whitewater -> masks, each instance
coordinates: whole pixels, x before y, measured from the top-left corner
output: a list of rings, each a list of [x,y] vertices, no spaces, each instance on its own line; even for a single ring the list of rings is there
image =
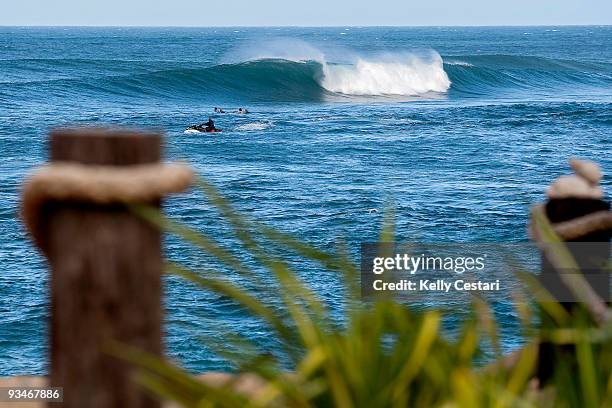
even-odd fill
[[[394,58],[390,61],[382,60],[368,60],[359,58],[355,64],[350,66],[334,65],[325,64],[323,68],[323,78],[320,84],[329,91],[349,95],[391,95],[416,96],[433,92],[443,93],[449,89],[451,83],[443,67],[442,58],[437,53],[430,62],[415,56],[410,56],[402,58]]]

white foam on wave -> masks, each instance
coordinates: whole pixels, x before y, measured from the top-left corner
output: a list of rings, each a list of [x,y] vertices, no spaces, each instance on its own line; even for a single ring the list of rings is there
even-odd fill
[[[458,66],[471,67],[475,66],[474,65],[468,62],[457,60],[446,60],[448,61],[444,61],[444,64]]]
[[[253,123],[249,123],[241,125],[236,128],[239,131],[256,131],[263,130],[267,129],[271,127],[271,123],[267,122],[251,122]]]
[[[416,96],[432,92],[445,93],[449,88],[451,83],[443,67],[442,58],[436,53],[427,59],[414,55],[397,56],[392,58],[386,57],[380,60],[359,58],[353,65],[343,65],[325,64],[323,70],[324,74],[321,84],[324,88],[332,92],[350,95],[395,95]]]

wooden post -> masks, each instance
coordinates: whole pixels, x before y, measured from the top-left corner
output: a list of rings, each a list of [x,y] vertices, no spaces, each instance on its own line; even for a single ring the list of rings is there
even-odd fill
[[[609,230],[605,230],[587,234],[572,240],[568,240],[568,249],[572,254],[579,268],[585,275],[586,280],[594,290],[604,301],[608,301],[610,296],[609,273],[604,267],[610,256],[610,242],[611,234]],[[604,200],[584,198],[564,198],[560,199],[551,199],[546,203],[545,212],[550,222],[554,224],[572,220],[593,213],[610,210],[610,204]],[[575,357],[575,348],[571,346],[559,346],[546,342],[540,343],[537,376],[543,385],[550,380],[554,373],[557,361],[563,360],[567,364],[573,364],[578,369]],[[541,259],[541,282],[555,297],[563,299],[572,298],[571,290],[562,283],[559,273],[543,253]],[[557,326],[548,315],[541,311],[541,324],[543,328],[553,328]],[[570,313],[574,313],[582,305],[565,301],[561,301],[562,306]],[[598,243],[587,250],[583,247],[578,248],[570,246],[572,242],[587,243]]]
[[[129,364],[108,354],[107,347],[111,339],[158,355],[162,353],[162,331],[161,285],[162,263],[160,231],[131,213],[123,206],[65,202],[51,202],[42,209],[51,272],[50,381],[51,386],[64,388],[64,406],[69,408],[122,407],[158,407],[159,403],[132,381],[133,371]],[[157,134],[102,130],[77,130],[54,131],[50,138],[50,161],[76,162],[84,164],[123,166],[159,162],[161,154],[161,136]],[[160,206],[158,200],[149,204]]]

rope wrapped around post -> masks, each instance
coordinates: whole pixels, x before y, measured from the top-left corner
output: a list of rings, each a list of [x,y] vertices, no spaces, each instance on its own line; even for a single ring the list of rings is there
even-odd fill
[[[133,366],[109,354],[109,345],[123,344],[162,356],[162,293],[161,278],[163,267],[161,244],[161,231],[129,210],[130,204],[145,204],[159,208],[164,195],[183,191],[192,183],[193,173],[189,166],[178,164],[161,164],[161,134],[105,129],[74,129],[52,132],[50,136],[51,163],[38,169],[25,183],[22,191],[21,214],[27,229],[35,243],[47,258],[51,270],[50,279],[51,314],[49,331],[50,341],[49,385],[55,387],[64,387],[63,406],[68,408],[87,407],[159,407],[159,403],[142,389],[133,379]]]
[[[21,216],[36,245],[45,253],[47,244],[44,234],[44,220],[39,215],[47,202],[56,201],[91,203],[103,205],[153,202],[169,194],[184,191],[193,181],[193,172],[189,166],[182,164],[148,164],[125,167],[111,166],[91,166],[67,162],[59,162],[40,167],[27,181],[22,190]]]
[[[612,211],[598,211],[583,216],[566,221],[552,224],[551,225],[555,233],[564,241],[572,241],[591,234],[612,231]],[[529,225],[529,232],[532,239],[538,241],[540,238],[532,223]],[[546,217],[544,205],[535,205],[532,210],[532,213],[538,213]]]

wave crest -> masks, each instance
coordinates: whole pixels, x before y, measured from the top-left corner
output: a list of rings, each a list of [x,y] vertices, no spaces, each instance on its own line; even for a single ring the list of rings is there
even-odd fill
[[[446,92],[450,86],[450,81],[445,71],[441,56],[433,50],[417,52],[384,53],[365,57],[347,49],[333,49],[326,52],[302,40],[279,38],[262,43],[254,42],[232,51],[224,60],[231,65],[238,65],[250,62],[271,61],[301,63],[314,63],[320,65],[321,72],[315,79],[324,90],[333,93],[351,96],[417,96],[433,92],[440,93]]]
[[[391,95],[408,96],[418,96],[432,92],[441,93],[446,92],[452,84],[443,67],[442,58],[436,53],[429,61],[416,56],[412,56],[396,61],[383,61],[360,59],[353,65],[344,65],[324,64],[321,82],[322,87],[331,92],[352,95],[364,96],[368,95],[377,96]]]

